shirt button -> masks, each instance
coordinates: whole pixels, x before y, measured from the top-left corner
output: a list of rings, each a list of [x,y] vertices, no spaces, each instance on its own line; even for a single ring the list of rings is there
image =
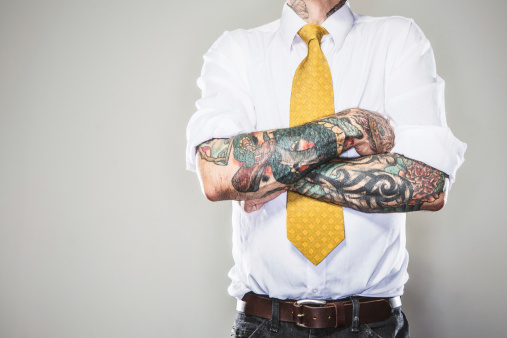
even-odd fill
[[[318,293],[318,289],[314,289],[311,291],[315,294]]]

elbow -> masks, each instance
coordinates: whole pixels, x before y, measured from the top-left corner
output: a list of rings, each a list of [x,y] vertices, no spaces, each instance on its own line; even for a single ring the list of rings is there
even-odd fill
[[[224,200],[222,192],[215,186],[211,184],[203,184],[203,188],[202,186],[203,193],[208,200],[212,202],[215,202]]]
[[[433,211],[435,212],[441,210],[445,206],[446,202],[446,194],[445,192],[441,192],[438,197],[438,198],[431,202],[426,205],[425,210]]]
[[[429,180],[424,180],[423,178],[421,185],[418,186],[419,191],[428,191],[423,198],[423,202],[421,206],[421,210],[436,211],[442,210],[446,203],[447,198],[447,194],[449,187],[449,180],[447,174],[443,173],[426,165],[426,168],[431,176]]]
[[[201,185],[201,189],[204,195],[208,200],[213,202],[233,199],[234,195],[228,187],[228,182],[227,175],[220,170],[216,170],[217,166],[210,168],[209,164],[199,160],[198,170],[197,171],[199,179]]]
[[[433,211],[438,211],[444,208],[447,199],[446,198],[446,194],[447,193],[443,192],[439,195],[439,199],[438,197],[437,202],[435,205],[435,210]]]
[[[444,183],[442,188],[438,194],[437,198],[433,201],[431,201],[425,209],[431,211],[438,211],[444,208],[445,205],[447,201],[447,194],[449,187],[449,179],[447,175],[443,173],[441,173],[445,178]]]
[[[202,191],[204,195],[209,201],[214,202],[226,200],[230,199],[228,192],[224,189],[224,185],[211,178],[212,177],[203,176],[200,181],[201,181],[201,185]]]

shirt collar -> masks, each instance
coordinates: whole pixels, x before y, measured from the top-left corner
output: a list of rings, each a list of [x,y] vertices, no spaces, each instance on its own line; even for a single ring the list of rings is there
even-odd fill
[[[347,35],[352,27],[354,22],[354,18],[350,8],[348,2],[336,12],[324,21],[322,25],[330,34],[333,39],[335,47],[334,48],[338,50],[341,49]],[[285,1],[280,22],[280,30],[284,45],[289,50],[298,31],[307,23],[294,12]]]

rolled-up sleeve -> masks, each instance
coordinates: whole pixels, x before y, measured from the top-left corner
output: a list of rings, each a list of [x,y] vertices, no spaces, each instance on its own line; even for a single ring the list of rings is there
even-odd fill
[[[448,127],[446,122],[444,93],[445,85],[443,80],[437,75],[433,52],[430,43],[416,24],[410,19],[405,41],[401,44],[400,52],[394,63],[386,84],[386,112],[390,118],[395,130],[395,146],[392,152],[423,162],[449,175],[450,183],[454,182],[457,170],[463,162],[466,144],[457,139]]]
[[[254,131],[255,125],[255,112],[252,102],[247,82],[245,65],[246,49],[246,41],[241,38],[241,31],[226,32],[218,39],[204,56],[204,65],[197,83],[202,92],[202,96],[196,103],[197,110],[193,115],[188,123],[186,133],[187,139],[186,158],[187,170],[196,171],[196,147],[203,142],[215,138],[229,138],[242,133]]]

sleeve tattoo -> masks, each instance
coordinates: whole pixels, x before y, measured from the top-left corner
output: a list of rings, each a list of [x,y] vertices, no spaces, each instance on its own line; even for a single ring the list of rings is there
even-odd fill
[[[231,180],[232,187],[238,192],[245,193],[258,191],[263,182],[267,182],[272,178],[283,185],[290,185],[297,182],[313,170],[341,154],[344,150],[354,146],[357,141],[365,139],[372,153],[387,152],[394,146],[394,135],[388,121],[376,113],[358,109],[354,109],[338,113],[334,115],[295,127],[268,131],[242,134],[230,139],[215,139],[201,144],[198,149],[201,159],[219,166],[225,166],[233,162],[238,168]]]
[[[443,198],[445,182],[447,175],[421,162],[409,159],[401,155],[395,154],[381,154],[346,160],[334,160],[324,164],[293,185],[290,189],[309,197],[366,212],[406,212],[424,209],[429,210],[439,210],[443,205]]]

